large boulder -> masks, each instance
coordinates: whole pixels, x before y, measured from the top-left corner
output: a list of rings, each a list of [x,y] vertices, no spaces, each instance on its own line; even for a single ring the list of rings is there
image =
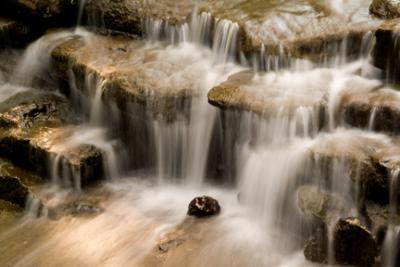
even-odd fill
[[[370,12],[376,16],[380,18],[387,19],[391,19],[400,17],[400,2],[396,0],[373,0],[373,1],[370,6]]]
[[[340,219],[335,225],[333,229],[332,244],[328,244],[327,230],[320,232],[311,238],[306,244],[304,252],[307,259],[314,262],[328,263],[330,254],[327,250],[331,247],[332,259],[335,262],[329,262],[344,265],[361,266],[365,267],[372,266],[376,266],[378,259],[378,249],[375,240],[370,231],[365,228],[357,218],[349,218],[345,219]]]
[[[187,214],[191,216],[200,217],[205,217],[219,214],[221,208],[217,200],[216,200],[211,197],[207,196],[203,196],[201,197],[197,197],[191,201],[189,205]]]

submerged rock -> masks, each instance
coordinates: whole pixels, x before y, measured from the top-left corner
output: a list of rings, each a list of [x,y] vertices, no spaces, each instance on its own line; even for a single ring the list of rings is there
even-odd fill
[[[391,19],[400,17],[400,2],[396,0],[373,0],[373,1],[370,7],[370,12],[376,16],[380,18],[387,19]]]
[[[219,214],[219,213],[221,209],[219,204],[218,201],[208,196],[203,196],[201,197],[197,197],[190,202],[188,209],[188,215],[198,217],[205,217]]]
[[[336,219],[341,216],[346,215],[350,211],[351,207],[344,199],[336,195],[325,192],[321,189],[316,186],[304,186],[299,188],[297,193],[298,195],[298,205],[301,210],[304,214],[312,217],[324,223],[328,224]]]
[[[332,256],[335,264],[340,264],[347,265],[368,267],[369,266],[375,266],[378,260],[378,249],[375,240],[370,231],[365,228],[357,218],[349,218],[345,219],[341,219],[336,223],[332,233],[332,246],[328,245],[327,229],[319,232],[307,241],[304,251],[304,253],[307,259],[314,262],[327,263],[329,255],[328,248],[332,247]]]

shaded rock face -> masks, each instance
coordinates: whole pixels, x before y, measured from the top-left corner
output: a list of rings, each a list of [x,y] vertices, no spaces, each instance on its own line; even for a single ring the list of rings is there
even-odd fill
[[[370,7],[370,12],[374,15],[380,18],[387,19],[391,19],[400,17],[400,5],[399,1],[395,0],[373,0],[373,1]]]
[[[8,176],[0,176],[0,199],[7,201],[20,206],[21,207],[25,207],[26,202],[29,195],[29,191],[27,187],[17,178]]]
[[[218,201],[208,196],[203,196],[201,197],[197,197],[190,202],[187,214],[191,216],[200,217],[205,217],[219,214],[219,213],[221,209],[219,204]]]
[[[52,25],[55,26],[66,26],[76,22],[78,0],[5,0],[0,3],[0,13],[5,16],[21,19],[22,21],[35,22],[35,27],[43,28],[47,28]]]
[[[32,28],[25,24],[13,20],[2,18],[0,16],[0,49],[4,48],[15,47],[21,47],[25,45],[36,37],[39,33],[34,31]]]
[[[335,229],[334,242],[335,258],[337,262],[344,264],[362,266],[374,266],[378,257],[378,252],[376,243],[371,233],[366,228],[361,225],[359,220],[354,218],[349,218],[344,220],[340,219]]]
[[[361,224],[359,220],[355,218],[349,218],[345,219],[340,219],[335,226],[333,230],[332,253],[334,263],[355,266],[375,266],[378,259],[378,249],[374,238],[370,232],[363,226]],[[311,238],[307,242],[304,251],[304,253],[307,259],[314,262],[324,263],[328,262],[329,253],[327,252],[328,246],[328,240],[327,235],[326,230],[320,230]]]
[[[383,78],[387,79],[390,82],[396,82],[400,80],[400,68],[397,63],[399,59],[398,51],[399,49],[399,42],[398,42],[400,30],[400,19],[395,19],[393,20],[386,21],[381,24],[375,33],[376,41],[373,52],[373,64],[377,67],[383,71]]]

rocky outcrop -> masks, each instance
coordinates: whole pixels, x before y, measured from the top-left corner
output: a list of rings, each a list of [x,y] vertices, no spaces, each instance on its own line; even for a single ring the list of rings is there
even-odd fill
[[[188,209],[188,215],[198,217],[205,217],[219,214],[221,208],[217,200],[214,199],[208,196],[204,196],[200,197],[197,197],[190,202]]]
[[[84,185],[99,179],[103,178],[103,152],[99,149],[91,145],[73,144],[68,144],[68,140],[76,127],[72,124],[77,122],[78,117],[70,108],[66,100],[60,96],[49,93],[33,92],[27,92],[15,95],[0,105],[0,113],[2,129],[0,136],[0,155],[25,168],[33,171],[45,177],[58,174],[50,173],[51,165],[56,164],[61,165],[55,167],[58,171],[60,176],[66,174],[70,175],[64,179],[74,179],[78,177],[80,181]],[[72,185],[77,181],[71,181]]]
[[[75,76],[77,88],[83,90],[85,77],[90,77],[97,81],[98,86],[97,90],[102,90],[102,101],[110,105],[114,104],[123,111],[137,117],[149,116],[153,118],[160,118],[170,121],[184,115],[188,109],[191,97],[197,94],[192,80],[185,80],[178,84],[170,84],[162,78],[168,76],[185,65],[192,62],[180,62],[175,58],[170,57],[161,63],[159,59],[164,57],[163,47],[153,46],[145,46],[144,42],[135,40],[120,36],[108,37],[98,35],[89,37],[91,42],[87,42],[78,37],[62,44],[52,52],[53,63],[61,79],[68,80],[68,71],[72,70]]]
[[[373,1],[370,7],[370,12],[374,15],[380,18],[387,19],[391,19],[400,17],[400,3],[396,0],[373,0]]]

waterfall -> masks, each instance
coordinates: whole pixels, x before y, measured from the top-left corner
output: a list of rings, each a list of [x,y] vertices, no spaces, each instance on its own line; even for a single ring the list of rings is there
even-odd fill
[[[398,266],[399,254],[398,250],[400,243],[400,227],[397,223],[398,211],[398,201],[399,193],[398,195],[400,171],[399,169],[393,171],[391,175],[390,186],[389,214],[388,215],[388,226],[385,238],[383,245],[383,254],[382,267],[393,267]]]

